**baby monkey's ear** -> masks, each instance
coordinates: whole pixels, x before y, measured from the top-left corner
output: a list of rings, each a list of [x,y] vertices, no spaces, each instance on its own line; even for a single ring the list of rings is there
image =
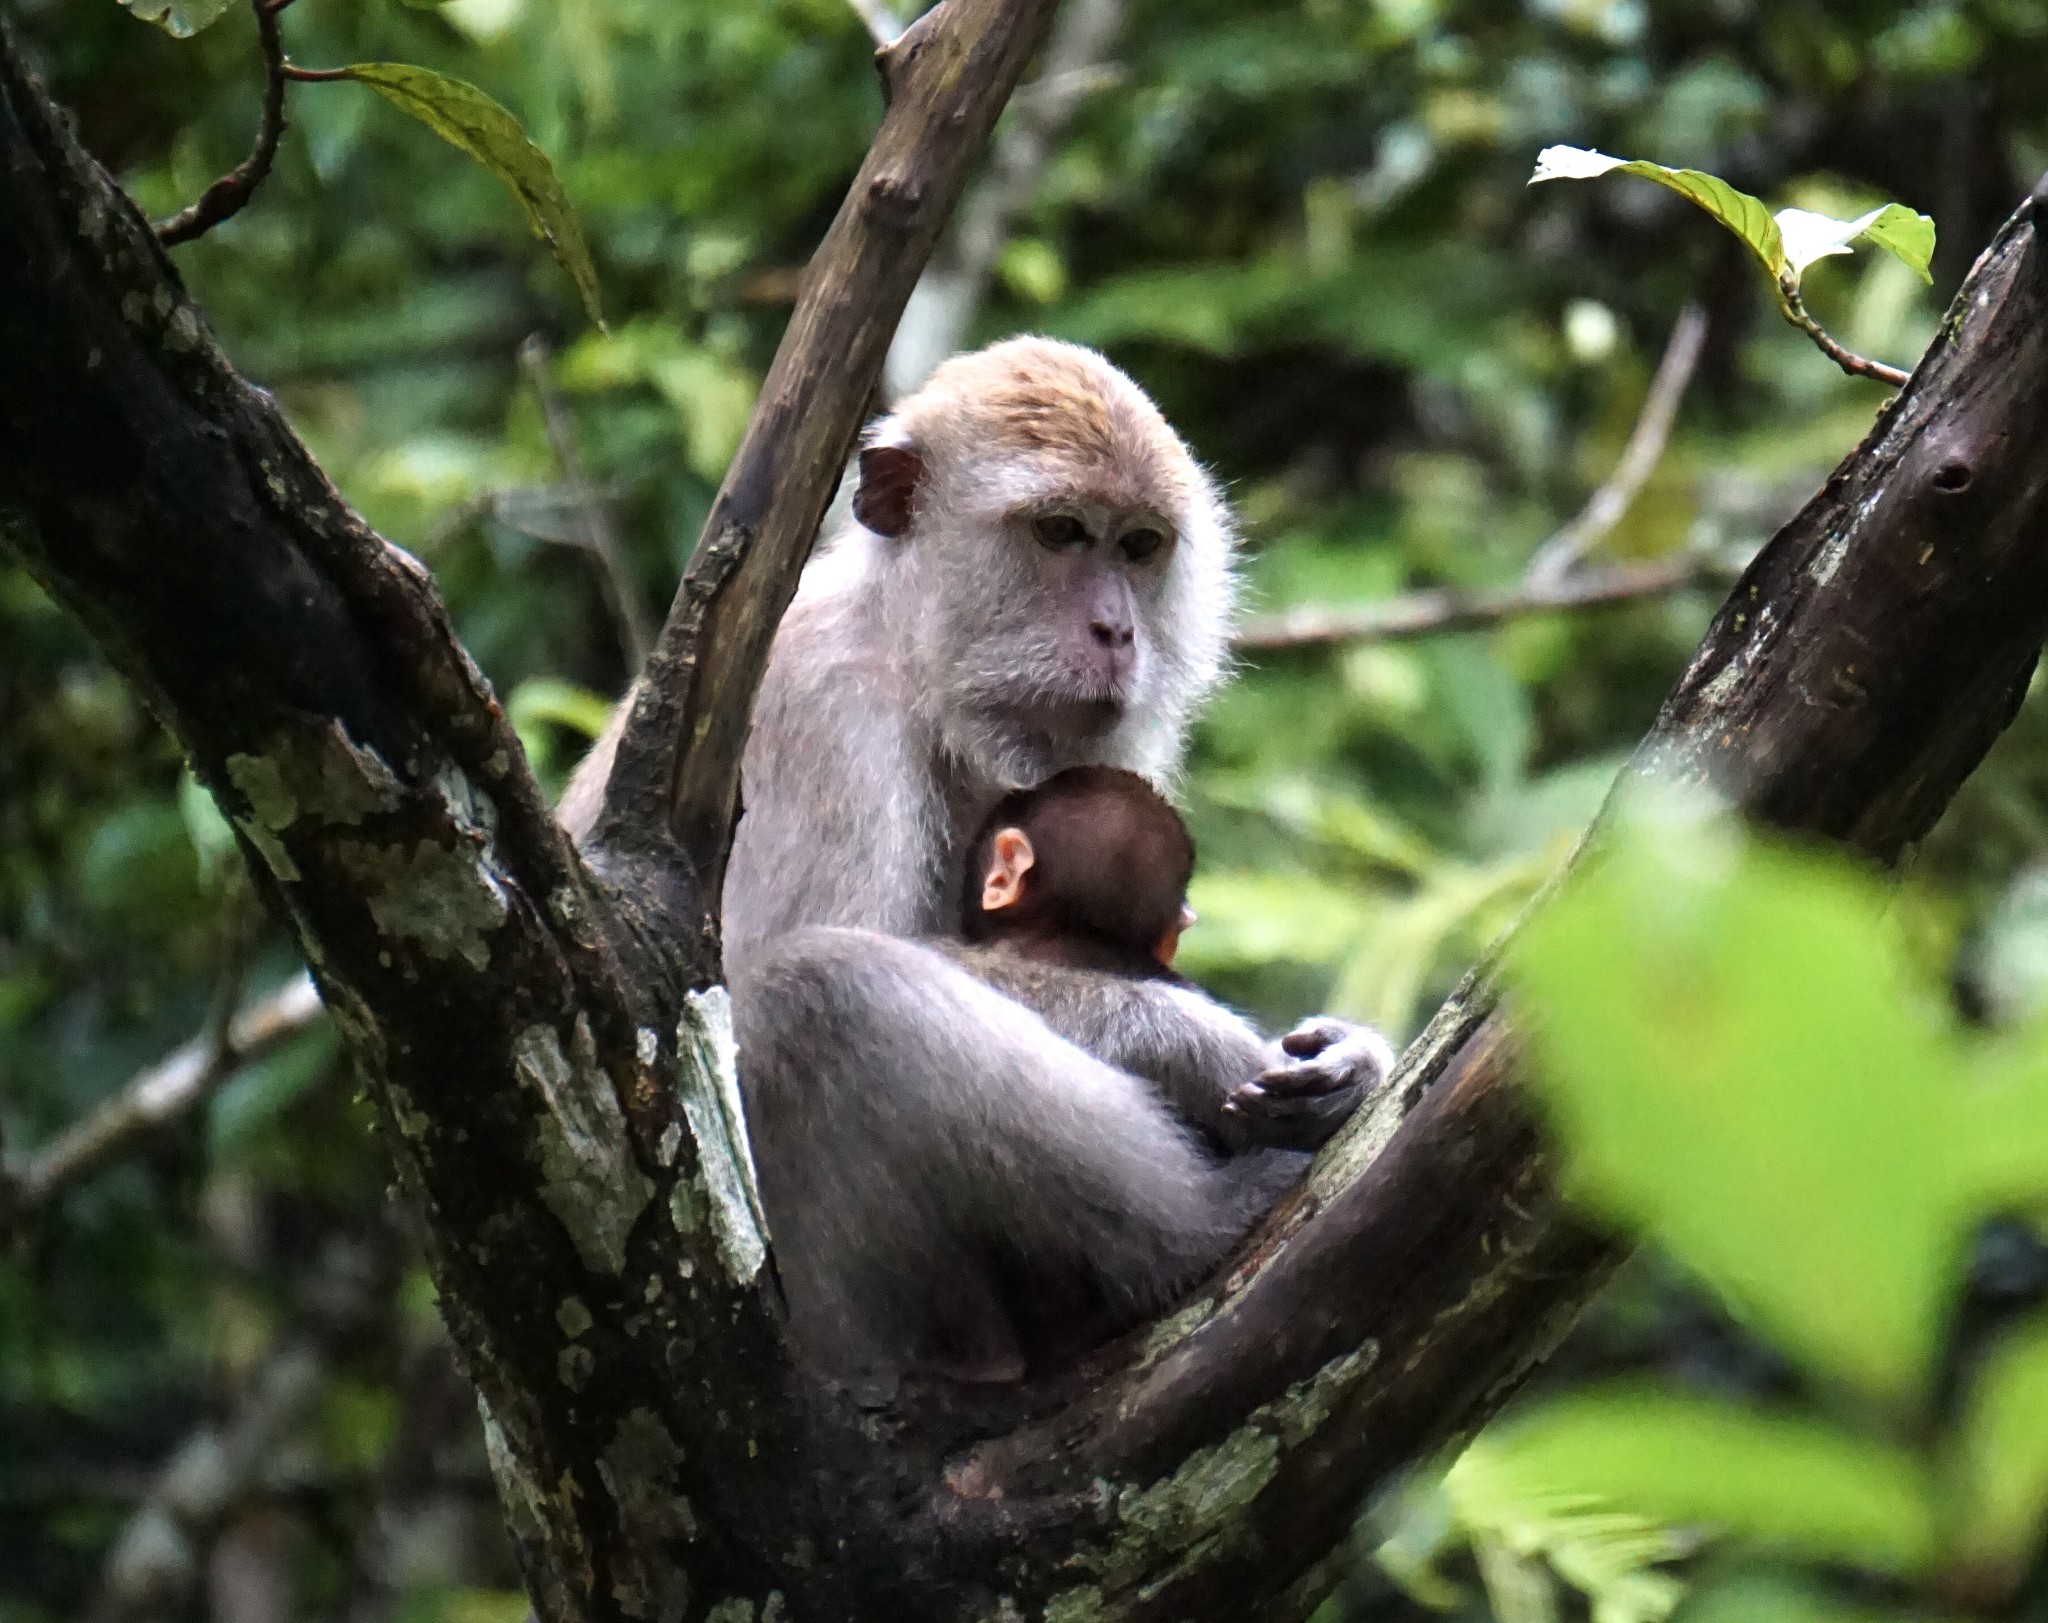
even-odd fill
[[[1035,864],[1035,853],[1029,838],[1021,828],[1008,827],[996,830],[991,843],[991,858],[984,877],[981,905],[983,912],[996,912],[1013,906],[1023,898],[1025,875]]]

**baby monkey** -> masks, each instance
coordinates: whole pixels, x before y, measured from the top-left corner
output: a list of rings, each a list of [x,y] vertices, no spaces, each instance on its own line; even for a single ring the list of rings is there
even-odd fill
[[[1195,860],[1195,847],[1179,814],[1139,775],[1119,768],[1087,765],[1066,769],[1035,788],[1013,791],[997,803],[971,847],[962,902],[961,932],[967,942],[1028,960],[1142,978],[1163,978],[1170,973],[1182,931],[1195,921],[1185,899]]]
[[[1275,1044],[1172,969],[1180,935],[1196,918],[1185,900],[1195,861],[1195,846],[1178,812],[1136,772],[1084,764],[999,800],[971,845],[961,900],[961,942],[939,944],[964,970],[1036,1012],[1056,1033],[1112,1065],[1149,1081],[1172,1112],[1226,1156],[1261,1150],[1312,1151],[1352,1112],[1366,1091],[1331,1078],[1289,1077],[1285,1062],[1313,1058],[1341,1034],[1339,1024],[1312,1022]],[[1383,1077],[1393,1057],[1383,1047],[1377,1070]]]

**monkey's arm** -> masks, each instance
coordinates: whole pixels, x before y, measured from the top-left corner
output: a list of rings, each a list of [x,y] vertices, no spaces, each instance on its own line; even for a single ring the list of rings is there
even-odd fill
[[[831,595],[799,600],[783,621],[759,695],[743,769],[743,813],[733,843],[723,895],[724,942],[729,965],[806,925],[854,926],[909,937],[932,929],[933,875],[953,854],[934,847],[941,817],[925,792],[931,776],[908,735],[903,703],[883,662],[864,651],[857,605]]]
[[[767,1215],[798,1338],[819,1360],[847,1363],[931,1362],[937,1350],[971,1347],[986,1361],[1008,1332],[982,1333],[988,1320],[1006,1321],[1030,1356],[1037,1320],[1061,1320],[1074,1281],[1106,1317],[1103,1333],[1139,1318],[1206,1271],[1300,1172],[1300,1158],[1278,1153],[1221,1158],[1208,1151],[1146,1083],[1095,1058],[930,946],[860,930],[803,929],[761,951],[732,983],[741,1080]]]
[[[1300,1046],[1306,1025],[1279,1043],[1269,1040],[1233,1011],[1190,986],[1026,959],[994,949],[940,941],[938,949],[977,978],[1030,1009],[1064,1038],[1107,1064],[1148,1081],[1177,1115],[1232,1151],[1258,1147],[1317,1148],[1386,1074],[1388,1063],[1355,1063],[1338,1045],[1355,1029],[1334,1021],[1311,1023],[1321,1041],[1314,1047]],[[1369,1031],[1366,1035],[1385,1054],[1385,1044]]]

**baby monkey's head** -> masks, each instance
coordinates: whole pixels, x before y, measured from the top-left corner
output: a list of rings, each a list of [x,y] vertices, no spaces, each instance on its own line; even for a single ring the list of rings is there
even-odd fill
[[[1135,959],[1171,965],[1182,930],[1194,921],[1185,901],[1195,857],[1194,845],[1178,813],[1141,777],[1127,770],[1093,765],[1070,768],[1029,789],[1011,792],[997,804],[971,845],[963,896],[962,928],[965,939],[1052,961],[1112,966]]]

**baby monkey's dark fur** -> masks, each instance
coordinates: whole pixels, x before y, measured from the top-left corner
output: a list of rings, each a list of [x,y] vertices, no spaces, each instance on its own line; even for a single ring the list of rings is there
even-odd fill
[[[961,901],[961,934],[968,943],[997,946],[1022,958],[1146,978],[1164,978],[1169,972],[1171,944],[1180,931],[1195,860],[1195,847],[1180,816],[1144,778],[1125,769],[1091,764],[1067,769],[1034,788],[1013,791],[997,803],[970,848]],[[996,841],[1007,830],[1026,836],[1030,858],[1014,900],[1001,907],[988,906],[988,881],[1002,865]]]

